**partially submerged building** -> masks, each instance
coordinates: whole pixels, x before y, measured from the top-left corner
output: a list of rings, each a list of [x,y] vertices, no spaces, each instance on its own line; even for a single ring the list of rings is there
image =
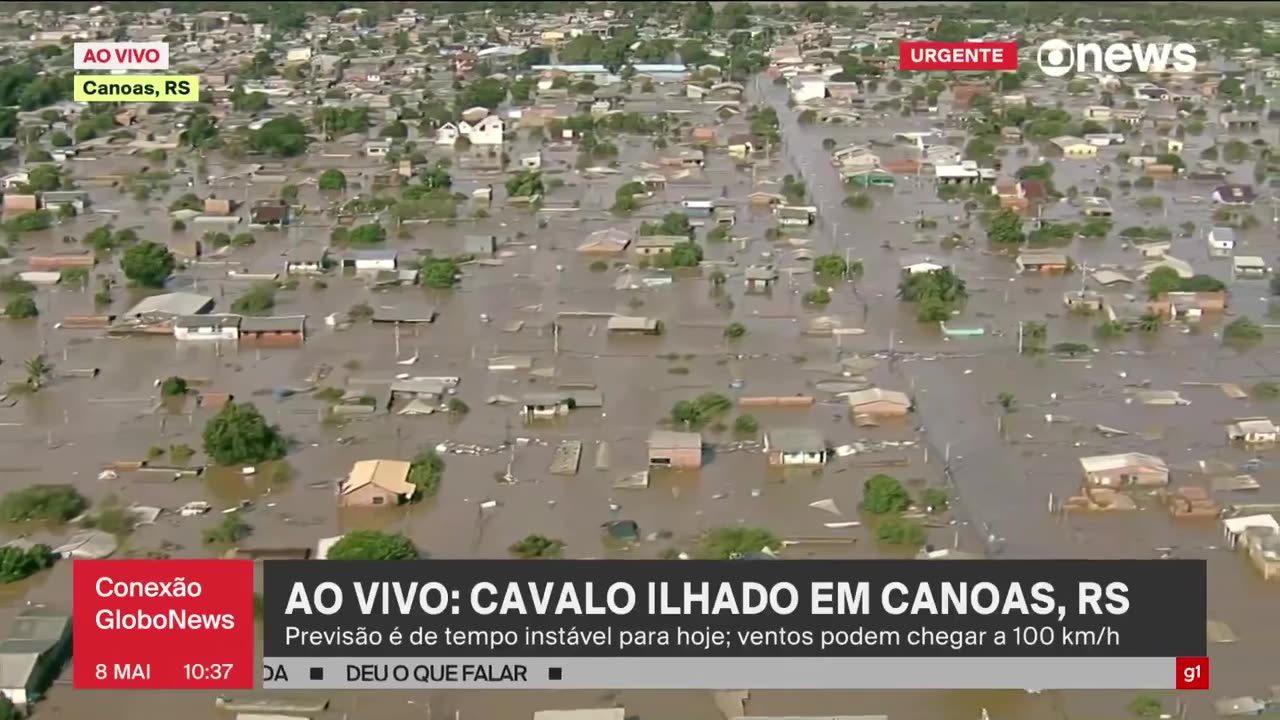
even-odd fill
[[[906,394],[901,392],[879,388],[868,388],[868,389],[852,392],[845,396],[851,413],[855,416],[878,417],[901,417],[907,415],[912,407],[912,402]]]
[[[656,319],[642,316],[624,316],[616,315],[609,318],[607,322],[607,331],[611,334],[659,335],[662,331],[662,322]]]
[[[1142,453],[1131,452],[1117,454],[1082,457],[1079,461],[1083,471],[1086,485],[1109,488],[1132,486],[1145,487],[1156,487],[1169,485],[1169,470],[1164,460],[1158,457]]]
[[[827,446],[825,438],[820,431],[809,428],[781,428],[765,432],[764,447],[770,466],[823,466],[827,459]]]
[[[33,605],[21,610],[11,627],[7,638],[0,642],[0,690],[16,707],[25,708],[39,700],[61,672],[65,663],[71,656],[72,625],[70,616],[41,605]]]
[[[339,490],[339,501],[342,506],[375,506],[394,505],[411,499],[416,491],[416,487],[407,480],[412,466],[408,461],[372,459],[359,461],[354,464],[347,478],[342,481]]]
[[[701,434],[694,432],[659,431],[651,432],[648,442],[648,462],[650,466],[667,467],[678,469],[695,469],[701,467],[703,447]]]

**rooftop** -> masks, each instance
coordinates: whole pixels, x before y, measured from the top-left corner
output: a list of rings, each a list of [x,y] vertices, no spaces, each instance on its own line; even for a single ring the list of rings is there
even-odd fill
[[[189,316],[205,313],[214,306],[214,299],[208,296],[182,292],[155,295],[145,298],[123,314],[129,317],[137,317],[150,315]]]
[[[699,433],[656,430],[652,432],[649,437],[648,444],[650,448],[677,449],[700,449],[702,445],[702,438]]]
[[[1164,460],[1158,457],[1142,453],[1132,452],[1127,453],[1082,457],[1079,460],[1081,466],[1086,473],[1106,472],[1125,468],[1138,466],[1167,471],[1167,466]]]
[[[766,432],[766,447],[786,453],[811,453],[826,452],[826,439],[820,431],[809,428],[780,428]]]
[[[411,466],[410,462],[395,460],[363,460],[355,462],[348,476],[341,485],[341,494],[347,495],[370,485],[376,486],[386,491],[405,496],[412,495],[416,489],[407,479]]]

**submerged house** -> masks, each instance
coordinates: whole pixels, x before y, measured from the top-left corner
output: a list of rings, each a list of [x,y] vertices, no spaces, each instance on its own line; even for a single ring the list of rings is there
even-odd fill
[[[1072,266],[1072,260],[1065,254],[1060,252],[1043,250],[1027,250],[1018,255],[1015,262],[1019,272],[1031,272],[1043,274],[1060,274],[1068,272]]]
[[[1276,426],[1272,420],[1264,417],[1239,418],[1227,426],[1227,436],[1229,441],[1250,444],[1266,444],[1275,443],[1280,436],[1280,427]]]
[[[1085,483],[1090,486],[1112,488],[1128,486],[1149,487],[1167,486],[1169,482],[1169,469],[1164,460],[1158,457],[1142,453],[1131,452],[1118,454],[1082,457],[1079,461],[1084,474]]]
[[[769,464],[775,466],[823,466],[827,458],[827,448],[825,439],[821,432],[808,428],[781,428],[764,433],[764,446]]]
[[[287,226],[290,221],[290,207],[287,203],[267,200],[256,203],[251,209],[251,224],[267,226]]]
[[[702,436],[697,432],[653,431],[648,440],[648,464],[652,466],[680,469],[696,469],[702,466]]]
[[[640,316],[624,316],[616,315],[609,318],[607,322],[607,330],[609,334],[628,334],[659,335],[662,331],[662,322],[652,318]]]
[[[807,226],[811,225],[816,221],[818,210],[816,207],[804,206],[787,206],[785,205],[776,207],[777,222],[781,225],[788,226]]]
[[[373,459],[358,461],[354,464],[348,476],[341,484],[339,490],[339,501],[342,506],[371,506],[394,505],[411,499],[417,489],[408,479],[412,464],[406,461]]]
[[[905,393],[879,388],[870,388],[850,393],[845,397],[851,413],[856,416],[883,417],[902,417],[909,413],[912,407],[911,399]]]
[[[19,612],[6,638],[0,642],[0,691],[16,706],[24,708],[38,701],[59,675],[71,654],[72,624],[70,616],[40,605],[33,605],[24,608]]]
[[[778,273],[774,265],[751,265],[746,268],[744,274],[744,280],[747,292],[769,292],[778,278]]]
[[[265,347],[301,347],[305,341],[305,333],[306,315],[294,315],[292,316],[278,316],[262,317],[246,316],[241,319],[239,329],[239,338],[242,343],[253,344]]]
[[[550,419],[568,414],[575,402],[563,393],[550,392],[526,393],[521,400],[522,412],[526,420]]]

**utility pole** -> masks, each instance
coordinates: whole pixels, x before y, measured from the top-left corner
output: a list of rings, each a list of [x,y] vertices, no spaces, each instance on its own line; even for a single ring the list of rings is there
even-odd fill
[[[1018,353],[1019,355],[1023,354],[1024,344],[1024,325],[1023,321],[1019,321],[1018,326]]]

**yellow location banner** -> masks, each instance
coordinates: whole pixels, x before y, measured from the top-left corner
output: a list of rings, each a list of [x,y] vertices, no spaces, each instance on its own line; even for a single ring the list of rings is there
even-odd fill
[[[79,102],[197,102],[199,98],[199,77],[194,75],[78,75],[74,79],[73,100]]]

